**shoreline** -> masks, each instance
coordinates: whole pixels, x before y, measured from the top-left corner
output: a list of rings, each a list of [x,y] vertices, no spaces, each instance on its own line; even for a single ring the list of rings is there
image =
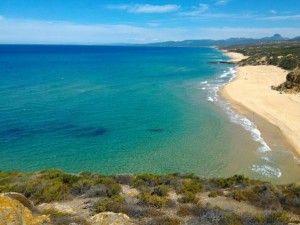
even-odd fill
[[[276,66],[270,66],[262,65],[260,66],[249,66],[237,67],[237,77],[223,87],[220,91],[221,96],[231,104],[232,108],[247,118],[255,124],[261,132],[264,139],[270,144],[286,146],[293,154],[295,158],[300,156],[300,118],[297,114],[300,110],[300,95],[281,94],[278,92],[271,90],[270,85],[277,85],[285,81],[285,77],[288,72]],[[238,53],[223,51],[223,54],[231,58],[231,61],[236,63],[248,57]]]

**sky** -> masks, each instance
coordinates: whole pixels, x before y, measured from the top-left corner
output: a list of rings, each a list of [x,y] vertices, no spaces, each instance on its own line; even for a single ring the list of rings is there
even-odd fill
[[[167,41],[176,41],[190,39],[224,39],[232,37],[249,37],[256,38],[268,36],[278,33],[286,37],[300,36],[300,0],[145,0],[141,1],[137,0],[48,0],[0,0],[0,44],[97,44],[132,43],[147,43]]]

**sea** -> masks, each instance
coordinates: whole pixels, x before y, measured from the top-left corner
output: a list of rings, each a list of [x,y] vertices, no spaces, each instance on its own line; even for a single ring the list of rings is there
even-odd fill
[[[297,181],[300,177],[299,162],[288,148],[277,149],[266,142],[254,123],[233,110],[230,104],[219,93],[220,88],[236,77],[235,65],[211,63],[229,59],[215,48],[198,48],[127,46],[0,45],[0,170],[34,171],[49,168],[56,168],[73,173],[87,171],[105,174],[150,173],[193,173],[200,176],[211,177],[226,177],[236,174],[243,174],[251,178],[285,182]]]

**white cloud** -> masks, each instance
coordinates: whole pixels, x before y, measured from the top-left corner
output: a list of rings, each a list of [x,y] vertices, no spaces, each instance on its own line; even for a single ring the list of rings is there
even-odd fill
[[[197,16],[202,14],[206,11],[208,10],[209,6],[210,5],[204,4],[199,4],[199,6],[198,7],[194,7],[194,10],[192,11],[184,12],[180,13],[180,15],[187,16]]]
[[[14,20],[5,18],[7,19],[1,21],[0,32],[0,43],[3,44],[101,44],[124,43],[140,43],[159,42],[173,40],[198,39],[221,39],[233,37],[259,37],[270,36],[276,33],[279,33],[284,36],[289,37],[299,36],[300,28],[232,28],[228,27],[212,28],[191,28],[179,27],[175,28],[153,27],[145,26],[145,27],[122,25],[101,24],[89,25],[76,24],[67,22],[51,21]]]
[[[258,18],[258,20],[300,20],[300,15],[291,15],[289,16],[274,16],[266,17]]]
[[[146,24],[150,27],[157,27],[161,25],[162,24],[154,22],[150,22]]]
[[[225,5],[231,0],[220,0],[216,2],[215,5]]]
[[[269,11],[273,14],[277,14],[277,11],[273,9]]]
[[[141,4],[125,4],[123,5],[111,5],[107,6],[107,8],[112,9],[123,10],[128,12],[129,13],[166,13],[173,12],[179,10],[181,6],[177,5],[168,4],[166,5],[159,5]]]

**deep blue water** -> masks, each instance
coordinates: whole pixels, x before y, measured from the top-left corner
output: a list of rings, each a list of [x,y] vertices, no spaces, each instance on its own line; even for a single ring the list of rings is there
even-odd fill
[[[258,175],[250,168],[255,164],[263,164],[256,150],[261,144],[253,140],[250,133],[241,126],[231,121],[229,116],[217,102],[216,88],[228,81],[233,76],[229,65],[208,63],[212,61],[227,59],[220,52],[212,48],[170,48],[136,47],[82,46],[9,46],[1,45],[0,53],[0,170],[16,170],[29,171],[55,167],[69,172],[94,171],[107,174],[120,173],[154,172],[158,173],[191,172],[206,176],[227,176],[236,173],[242,173],[252,176]],[[238,161],[232,159],[240,157]]]

